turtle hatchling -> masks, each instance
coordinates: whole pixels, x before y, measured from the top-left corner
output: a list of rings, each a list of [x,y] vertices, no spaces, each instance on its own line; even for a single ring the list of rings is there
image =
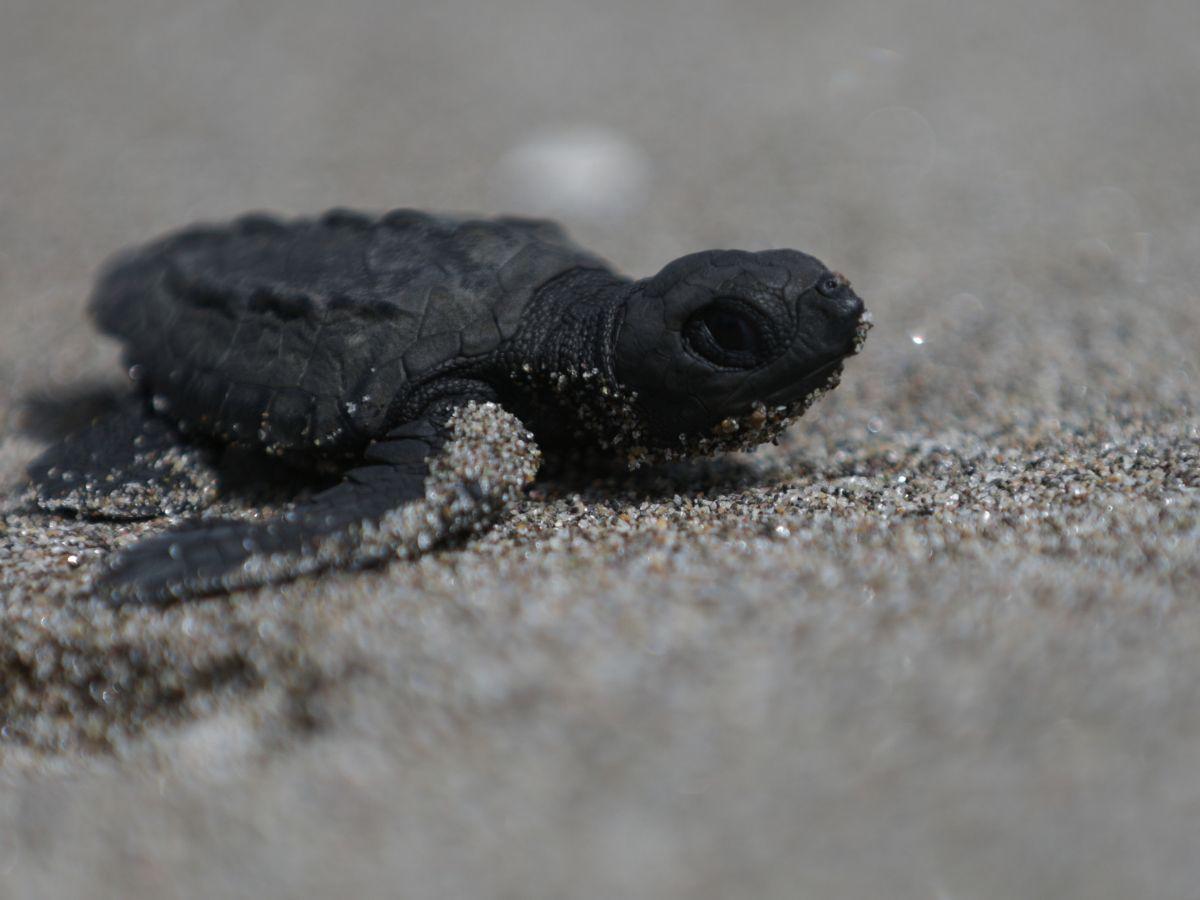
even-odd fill
[[[861,348],[870,320],[846,279],[811,256],[792,250],[699,252],[679,258],[651,277],[633,281],[577,245],[553,222],[514,218],[472,219],[401,210],[378,216],[335,210],[317,218],[286,220],[254,214],[217,226],[193,226],[117,256],[100,275],[89,309],[100,329],[121,342],[136,390],[122,405],[45,452],[29,468],[32,501],[44,511],[115,520],[197,513],[216,498],[214,461],[228,448],[274,456],[294,465],[341,473],[341,481],[271,517],[252,521],[206,518],[135,543],[105,559],[94,584],[112,602],[156,603],[274,583],[325,570],[358,568],[418,555],[453,537],[471,534],[492,522],[534,477],[544,450],[594,449],[636,464],[749,447],[772,439],[840,378],[843,360]]]

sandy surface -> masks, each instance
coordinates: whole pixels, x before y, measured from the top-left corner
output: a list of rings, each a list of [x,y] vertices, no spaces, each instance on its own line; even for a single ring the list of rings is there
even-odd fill
[[[0,471],[8,491],[42,443],[50,406],[70,417],[80,388],[122,385],[115,349],[92,334],[80,313],[95,266],[114,249],[186,222],[258,207],[298,213],[335,205],[556,212],[586,244],[639,276],[681,253],[712,246],[798,246],[850,274],[878,325],[840,387],[771,452],[623,477],[542,482],[511,519],[474,544],[375,573],[327,578],[160,611],[106,610],[79,593],[98,555],[163,522],[130,529],[9,517],[0,557],[0,897],[69,896],[742,897],[1194,897],[1200,878],[1200,187],[1200,8],[1193,3],[777,2],[446,3],[410,12],[391,2],[83,3],[9,0],[0,11]]]

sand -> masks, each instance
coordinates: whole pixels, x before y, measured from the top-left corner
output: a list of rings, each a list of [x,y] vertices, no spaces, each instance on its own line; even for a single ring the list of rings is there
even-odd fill
[[[1200,408],[1200,106],[1200,13],[1194,3],[792,3],[450,3],[415,11],[384,2],[114,3],[16,2],[0,14],[0,481],[14,498],[25,466],[53,432],[91,407],[86,394],[124,389],[116,351],[81,316],[93,269],[113,250],[186,222],[261,208],[300,213],[335,205],[555,213],[583,243],[637,276],[697,248],[797,246],[848,274],[877,320],[862,356],[776,448],[704,462],[543,480],[487,535],[411,562],[163,609],[111,609],[87,598],[87,577],[102,555],[170,522],[118,526],[25,516],[8,500],[0,562],[0,896],[781,897],[1193,897],[1200,877]],[[275,493],[224,497],[218,511],[248,516],[283,502]]]

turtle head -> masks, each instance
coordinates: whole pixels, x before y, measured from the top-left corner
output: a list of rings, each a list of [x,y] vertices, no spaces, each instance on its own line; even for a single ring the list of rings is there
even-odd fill
[[[711,251],[688,255],[672,262],[655,276],[637,283],[628,297],[616,339],[614,370],[621,387],[635,393],[642,437],[649,455],[747,448],[774,437],[821,394],[837,384],[843,359],[859,350],[870,322],[860,298],[852,291],[847,280],[812,257],[791,249],[759,252]]]

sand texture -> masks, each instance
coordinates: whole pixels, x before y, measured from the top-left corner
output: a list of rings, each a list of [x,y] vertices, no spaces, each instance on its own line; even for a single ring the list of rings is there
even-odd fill
[[[417,9],[383,0],[190,4],[13,0],[0,9],[0,478],[0,898],[356,896],[553,898],[1192,898],[1200,881],[1200,8],[1193,2],[699,2],[450,2]],[[639,277],[692,249],[791,246],[814,253],[850,277],[877,324],[838,387],[771,449],[719,459],[539,480],[508,518],[481,537],[410,562],[162,609],[110,608],[88,598],[88,579],[103,555],[170,522],[115,525],[31,516],[18,507],[23,468],[49,439],[126,387],[115,346],[97,337],[81,314],[95,268],[112,251],[182,224],[260,208],[298,214],[336,205],[556,214],[579,241]],[[215,513],[247,516],[279,508],[294,488],[253,479],[220,499]]]

